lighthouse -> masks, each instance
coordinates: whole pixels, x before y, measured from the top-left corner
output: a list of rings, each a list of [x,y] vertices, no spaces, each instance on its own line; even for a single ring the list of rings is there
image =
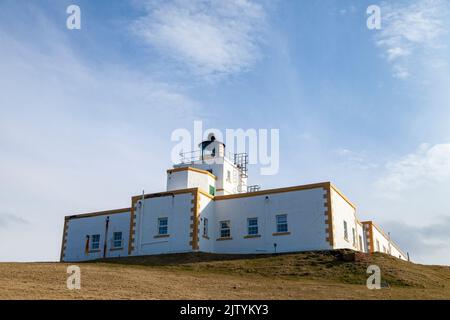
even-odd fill
[[[216,139],[213,133],[209,133],[206,140],[198,144],[199,150],[195,150],[181,155],[181,159],[180,163],[174,165],[172,169],[167,170],[167,191],[183,188],[194,188],[198,187],[208,191],[212,195],[229,195],[247,192],[247,171],[248,157],[244,154],[235,154],[227,156],[224,143]]]
[[[371,221],[359,221],[356,212],[356,205],[352,202],[330,182],[323,182],[272,189],[258,190],[247,185],[247,153],[227,155],[225,144],[218,141],[212,133],[187,156],[182,156],[179,163],[167,170],[167,189],[161,192],[131,196],[130,207],[65,216],[61,249],[61,261],[83,261],[103,258],[189,252],[199,252],[243,254],[263,254],[319,250],[348,249],[365,253],[382,252],[406,261],[409,257],[392,241],[391,236]]]
[[[207,140],[203,141],[198,145],[200,149],[201,153],[201,159],[202,161],[216,159],[223,159],[225,155],[225,144],[221,142],[216,140],[214,134],[210,133]]]

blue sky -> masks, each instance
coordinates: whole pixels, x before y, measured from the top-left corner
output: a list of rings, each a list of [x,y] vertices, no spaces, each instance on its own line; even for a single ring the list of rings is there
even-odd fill
[[[294,1],[209,0],[181,1],[6,1],[0,3],[0,238],[0,260],[58,260],[63,217],[69,214],[129,206],[130,196],[142,191],[155,192],[165,189],[165,169],[170,167],[171,133],[178,128],[193,130],[193,120],[202,120],[205,128],[280,129],[280,171],[274,176],[261,176],[256,165],[250,168],[250,182],[267,188],[332,180],[357,206],[360,219],[373,219],[393,235],[394,239],[418,262],[450,264],[450,96],[449,3],[443,0],[385,1],[338,0]],[[368,30],[366,9],[371,3],[381,6],[382,30]],[[68,30],[66,9],[72,3],[81,7],[82,30]]]

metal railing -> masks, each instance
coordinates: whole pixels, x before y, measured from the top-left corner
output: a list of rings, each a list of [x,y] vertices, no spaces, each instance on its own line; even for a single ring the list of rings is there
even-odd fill
[[[248,193],[252,192],[256,192],[260,190],[261,188],[261,186],[259,185],[249,185],[251,186],[247,186],[247,191]]]
[[[203,160],[202,157],[202,154],[201,150],[193,150],[195,151],[184,152],[180,152],[179,154],[180,158],[180,162],[183,164],[187,164]],[[235,155],[231,153],[226,153],[224,158],[230,159],[234,159]],[[206,158],[210,156],[210,154],[206,153],[204,155],[203,153],[203,157]]]

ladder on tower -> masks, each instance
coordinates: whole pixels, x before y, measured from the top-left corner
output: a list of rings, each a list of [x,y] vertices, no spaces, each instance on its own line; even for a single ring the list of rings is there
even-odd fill
[[[243,178],[247,178],[248,176],[248,154],[246,153],[236,153],[238,154],[234,154],[234,163],[239,170],[240,172],[240,177]]]

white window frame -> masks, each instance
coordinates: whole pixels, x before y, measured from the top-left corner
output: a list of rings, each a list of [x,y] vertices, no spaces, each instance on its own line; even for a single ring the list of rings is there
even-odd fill
[[[231,225],[230,220],[224,220],[219,222],[219,226],[220,238],[230,238],[231,236]],[[224,235],[224,231],[228,231],[228,235]],[[223,224],[225,224],[227,225],[225,228]]]
[[[101,238],[100,234],[95,234],[91,235],[91,241],[90,250],[94,251],[95,250],[100,250],[100,242]],[[98,238],[98,240],[96,241],[94,241],[94,238]]]
[[[252,218],[248,218],[247,221],[247,235],[251,236],[258,235],[259,235],[258,217],[254,217]],[[252,225],[250,225],[250,221],[256,221],[256,224]],[[256,232],[253,231],[256,230]],[[250,231],[253,230],[252,232]]]
[[[123,235],[122,231],[115,231],[117,232],[113,232],[113,248],[119,248],[123,247]],[[120,234],[120,239],[116,239],[116,235],[117,235]]]
[[[281,233],[288,232],[288,221],[287,214],[278,214],[280,215],[276,215],[276,231],[277,233]],[[281,218],[285,218],[285,220],[284,222],[280,222],[279,219]],[[285,227],[285,228],[283,227],[284,225]]]
[[[168,235],[168,217],[162,217],[158,218],[158,226],[157,224],[158,230],[158,235]],[[165,228],[165,232],[161,232],[162,228]],[[165,221],[165,225],[162,224],[162,221]]]

